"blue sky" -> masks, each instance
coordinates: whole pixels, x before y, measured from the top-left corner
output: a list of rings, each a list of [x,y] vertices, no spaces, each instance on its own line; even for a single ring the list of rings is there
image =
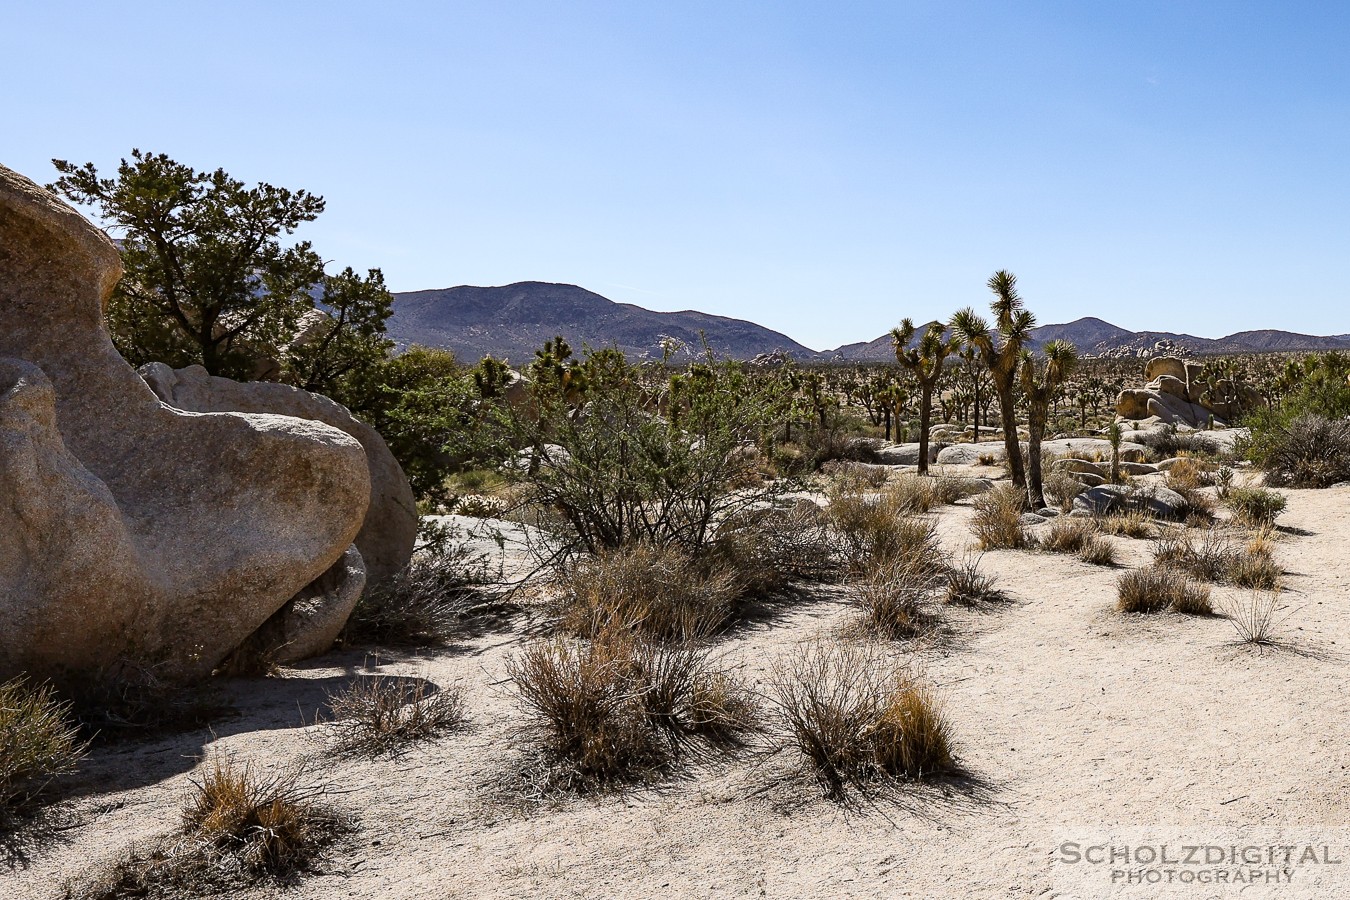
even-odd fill
[[[534,3],[137,3],[20,3],[7,5],[0,34],[0,83],[5,85],[0,161],[42,182],[52,179],[52,156],[110,169],[133,147],[326,196],[328,212],[301,231],[334,266],[381,267],[394,290],[538,280],[571,282],[650,309],[695,309],[756,320],[817,349],[878,336],[906,315],[921,321],[988,299],[982,283],[998,267],[1013,270],[1042,323],[1095,315],[1120,325],[1214,336],[1254,327],[1350,334],[1350,283],[1341,274],[1350,238],[1350,4],[1140,2],[1006,3]]]

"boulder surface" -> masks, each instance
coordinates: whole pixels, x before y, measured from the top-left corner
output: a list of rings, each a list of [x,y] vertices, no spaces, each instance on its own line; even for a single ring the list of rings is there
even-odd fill
[[[327,424],[277,415],[185,412],[164,405],[114,348],[103,324],[103,309],[121,273],[120,256],[106,235],[37,184],[0,165],[0,620],[0,678],[24,672],[61,681],[96,673],[126,658],[163,664],[170,675],[189,678],[207,674],[295,596],[340,560],[361,528],[370,495],[366,456],[357,440]]]

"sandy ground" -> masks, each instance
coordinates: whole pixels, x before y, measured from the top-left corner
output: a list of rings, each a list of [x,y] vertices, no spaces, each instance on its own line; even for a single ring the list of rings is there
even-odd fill
[[[1233,644],[1234,630],[1225,618],[1125,617],[1112,612],[1116,571],[1049,554],[1002,550],[983,559],[1014,601],[989,611],[953,611],[941,638],[911,653],[943,696],[970,781],[915,788],[895,802],[850,812],[791,787],[765,788],[775,761],[737,758],[694,771],[659,788],[598,801],[522,802],[502,787],[504,777],[522,765],[518,710],[505,679],[505,660],[527,638],[518,627],[493,630],[427,656],[384,655],[377,670],[468,686],[470,725],[394,759],[339,759],[326,752],[321,729],[304,726],[330,691],[375,669],[375,661],[358,651],[334,654],[278,678],[235,682],[227,688],[240,714],[207,732],[97,750],[73,784],[64,830],[10,848],[0,872],[0,898],[59,897],[62,880],[173,828],[194,767],[204,751],[226,749],[268,765],[307,757],[312,778],[332,786],[331,802],[358,816],[360,830],[296,887],[248,893],[311,900],[341,898],[560,897],[1350,897],[1350,653],[1350,488],[1320,491],[1291,491],[1277,556],[1288,572],[1281,629],[1287,648],[1260,653]],[[1312,844],[1343,863],[1295,865],[1291,883],[1130,883],[1123,879],[1149,866],[1066,862],[1065,842],[1093,846],[1109,841],[1118,847],[1263,846]],[[834,633],[850,614],[837,595],[824,591],[724,637],[716,648],[750,680],[762,682],[773,660],[802,641]],[[967,506],[940,512],[943,543],[957,554],[969,543]],[[1147,560],[1150,543],[1115,537],[1127,565]],[[1240,861],[1212,869],[1272,871]],[[1219,601],[1246,596],[1240,589],[1217,588]]]

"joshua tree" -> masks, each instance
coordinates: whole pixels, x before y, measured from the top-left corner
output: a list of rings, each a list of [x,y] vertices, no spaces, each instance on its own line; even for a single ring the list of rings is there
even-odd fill
[[[1077,349],[1069,341],[1049,341],[1043,349],[1045,361],[1043,370],[1039,371],[1037,361],[1029,351],[1024,351],[1021,366],[1021,380],[1029,411],[1029,423],[1027,489],[1029,507],[1042,510],[1046,505],[1043,493],[1041,462],[1041,443],[1047,423],[1050,404],[1078,363]]]
[[[960,347],[960,340],[955,337],[944,339],[944,326],[937,322],[931,323],[915,348],[908,347],[916,331],[913,321],[906,317],[899,327],[892,330],[891,335],[897,361],[906,368],[913,372],[918,383],[920,395],[919,417],[919,449],[918,474],[925,475],[928,470],[928,453],[932,400],[934,390],[941,377],[945,358]]]
[[[892,422],[894,421],[898,437],[899,423],[903,414],[903,409],[908,400],[908,393],[902,385],[897,382],[891,382],[877,392],[877,401],[883,414],[884,419],[886,439],[891,440],[892,430]]]
[[[1026,478],[1017,433],[1014,395],[1017,385],[1017,374],[1023,348],[1035,323],[1035,316],[1024,308],[1024,304],[1016,289],[1016,277],[1011,273],[1001,269],[988,279],[988,286],[996,295],[991,305],[998,342],[988,323],[971,308],[962,309],[952,316],[951,329],[963,344],[976,348],[990,371],[999,402],[1000,416],[1011,479],[1016,486],[1026,487]]]
[[[1120,475],[1120,451],[1123,434],[1119,422],[1113,422],[1106,431],[1111,450],[1111,457],[1109,479],[1110,484],[1119,484],[1121,480]]]

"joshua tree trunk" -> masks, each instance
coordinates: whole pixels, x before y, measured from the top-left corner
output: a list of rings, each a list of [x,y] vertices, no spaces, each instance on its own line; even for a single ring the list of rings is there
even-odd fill
[[[891,424],[891,417],[889,408],[883,407],[881,412],[884,418],[885,438],[888,442],[891,440],[891,435],[892,431]]]
[[[981,408],[980,381],[978,371],[974,379],[973,394],[974,392],[973,405],[973,413],[972,417],[974,429],[973,440],[975,443],[979,443],[980,426],[980,412]]]
[[[929,433],[931,416],[932,396],[934,388],[934,383],[926,383],[921,379],[920,408],[918,474],[922,476],[928,473],[928,461]]]
[[[1017,487],[1026,488],[1026,476],[1018,437],[1016,415],[1012,383],[996,386],[998,390],[1001,422],[1004,435],[1007,463],[1012,483]]]
[[[1029,434],[1026,477],[1028,502],[1031,509],[1043,509],[1048,505],[1044,499],[1041,463],[1041,444],[1047,421],[1047,405],[1045,401],[1032,398],[1029,403]]]

